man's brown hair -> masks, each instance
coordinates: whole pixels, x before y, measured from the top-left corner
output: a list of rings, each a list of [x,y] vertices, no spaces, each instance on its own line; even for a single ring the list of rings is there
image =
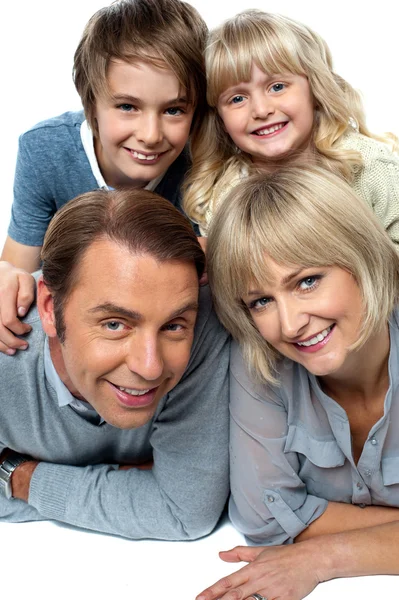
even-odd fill
[[[107,239],[127,248],[133,254],[148,254],[159,262],[176,261],[194,264],[200,279],[205,267],[205,256],[189,221],[170,202],[147,190],[137,189],[111,191],[97,190],[86,193],[70,201],[59,210],[52,220],[46,233],[41,254],[43,279],[53,296],[57,334],[61,342],[65,340],[65,329],[63,317],[63,308],[76,283],[81,262],[88,249],[96,240]]]
[[[91,18],[87,24],[75,53],[73,74],[75,86],[80,96],[86,117],[95,136],[96,126],[94,115],[96,99],[108,95],[107,72],[111,60],[118,59],[130,63],[137,61],[145,61],[160,67],[167,67],[171,69],[188,95],[188,100],[195,108],[193,127],[198,125],[203,116],[206,105],[206,83],[204,61],[204,51],[208,31],[205,22],[192,6],[180,0],[117,0],[110,5],[99,10]]]

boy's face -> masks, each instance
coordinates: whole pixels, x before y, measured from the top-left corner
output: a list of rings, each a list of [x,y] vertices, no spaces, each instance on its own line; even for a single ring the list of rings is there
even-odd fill
[[[110,63],[108,71],[108,82],[111,98],[100,98],[96,101],[95,114],[99,133],[95,141],[95,149],[100,168],[107,184],[112,187],[143,187],[151,180],[163,174],[179,155],[187,142],[195,107],[188,103],[185,91],[172,71],[167,68],[160,68],[146,62],[138,62],[130,64],[120,60],[115,60]]]

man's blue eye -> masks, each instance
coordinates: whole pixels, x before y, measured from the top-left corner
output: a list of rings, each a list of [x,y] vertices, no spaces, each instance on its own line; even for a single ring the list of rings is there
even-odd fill
[[[122,324],[121,323],[116,321],[111,321],[113,322],[108,322],[106,325],[107,328],[112,331],[118,331],[120,327]]]

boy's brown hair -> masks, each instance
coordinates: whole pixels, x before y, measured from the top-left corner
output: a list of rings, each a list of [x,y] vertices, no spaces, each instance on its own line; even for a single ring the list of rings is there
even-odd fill
[[[93,15],[87,24],[75,53],[73,75],[75,86],[80,96],[88,123],[96,136],[96,127],[94,115],[96,99],[108,94],[107,73],[110,61],[115,58],[130,63],[137,61],[145,61],[160,67],[166,66],[172,70],[187,94],[189,102],[195,106],[193,128],[201,121],[206,105],[206,83],[204,61],[204,51],[208,31],[205,22],[192,6],[180,0],[117,0],[109,6],[102,8]]]

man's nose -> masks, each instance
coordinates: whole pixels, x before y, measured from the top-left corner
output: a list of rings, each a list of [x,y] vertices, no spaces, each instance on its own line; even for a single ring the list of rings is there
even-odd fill
[[[155,336],[147,334],[139,334],[131,341],[126,358],[126,363],[130,371],[136,374],[148,382],[155,382],[161,378],[164,370],[164,363],[160,346],[158,341]]]

